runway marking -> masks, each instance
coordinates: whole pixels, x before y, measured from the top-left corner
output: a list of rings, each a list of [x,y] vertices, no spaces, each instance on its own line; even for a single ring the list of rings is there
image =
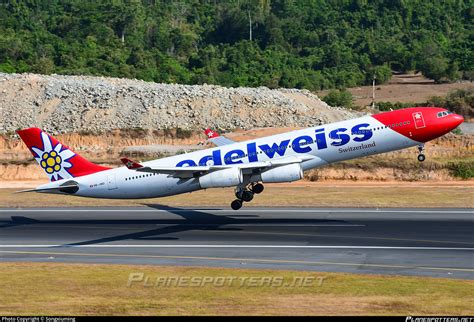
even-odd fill
[[[397,250],[437,250],[474,251],[474,248],[458,247],[432,247],[388,246],[364,246],[342,245],[237,245],[199,244],[193,244],[189,245],[185,244],[163,244],[159,245],[151,244],[99,244],[82,245],[66,244],[38,244],[26,245],[13,244],[9,245],[0,245],[0,248],[265,248],[314,249],[374,249]]]
[[[292,209],[249,209],[242,209],[237,212],[227,209],[172,209],[168,210],[164,209],[8,209],[10,210],[1,209],[0,213],[13,212],[63,212],[67,213],[76,212],[144,212],[167,213],[192,212],[232,213],[238,216],[238,213],[257,213],[268,212],[279,213],[283,212],[302,213],[435,213],[444,214],[448,213],[459,214],[474,214],[474,210],[406,210],[372,209]]]
[[[235,261],[244,262],[267,263],[295,264],[316,265],[324,265],[347,266],[389,268],[411,269],[426,270],[456,271],[467,272],[474,272],[474,269],[462,268],[435,267],[423,266],[410,266],[396,265],[378,264],[356,263],[334,262],[312,261],[290,260],[282,260],[243,258],[210,257],[190,256],[177,256],[155,255],[127,254],[93,253],[77,253],[55,252],[44,252],[22,251],[4,251],[0,250],[0,253],[20,254],[39,255],[53,255],[76,256],[80,256],[84,257],[88,256],[99,257],[119,257],[142,258],[171,259],[198,260],[221,261]]]
[[[216,225],[228,227],[232,226],[241,227],[252,227],[256,226],[263,227],[364,227],[367,225],[361,224],[271,224],[259,223],[237,224],[239,223],[234,224],[218,223],[212,224],[214,223],[206,224],[183,224],[177,223],[175,224],[156,224],[156,226],[167,226],[171,225],[188,226],[212,226]]]
[[[171,228],[177,226],[203,227],[212,226],[222,226],[222,228],[231,227],[238,227],[242,226],[249,227],[256,227],[254,226],[263,227],[322,227],[366,227],[366,225],[360,224],[311,224],[308,225],[304,224],[299,225],[295,224],[294,225],[276,224],[261,224],[257,223],[253,224],[232,224],[220,223],[198,224],[190,224],[172,223],[170,224],[154,224],[154,226],[165,226]],[[59,228],[74,228],[75,230],[82,229],[89,229],[104,230],[104,227],[92,226],[78,226],[44,223],[44,224],[40,221],[38,222],[34,222],[32,226],[28,226],[28,230],[36,228],[41,229],[50,227]],[[117,227],[111,226],[108,223],[106,229],[113,230],[139,230],[144,227],[133,227],[123,228],[123,224],[121,227]],[[15,222],[11,222],[11,227],[20,228],[19,225],[15,225]],[[145,224],[137,224],[135,225],[148,226]],[[96,224],[99,225],[104,225],[102,224]]]
[[[474,243],[466,242],[447,241],[439,240],[432,240],[414,239],[392,238],[387,237],[357,236],[336,235],[316,234],[292,233],[267,232],[255,231],[234,231],[231,233],[252,234],[276,235],[289,236],[314,237],[330,237],[328,238],[335,237],[339,238],[360,239],[368,239],[385,240],[404,241],[423,242],[440,243],[461,244],[474,245]],[[226,231],[216,230],[211,233],[229,233]]]

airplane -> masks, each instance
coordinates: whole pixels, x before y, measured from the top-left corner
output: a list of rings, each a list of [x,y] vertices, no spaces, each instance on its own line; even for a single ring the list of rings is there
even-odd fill
[[[130,199],[162,197],[191,192],[202,189],[228,187],[235,187],[235,199],[231,204],[231,208],[237,210],[241,208],[244,202],[250,202],[255,195],[263,192],[265,183],[276,183],[297,181],[303,178],[304,171],[328,165],[335,162],[368,156],[418,146],[418,161],[425,161],[424,144],[453,130],[464,121],[463,117],[442,108],[432,107],[413,107],[370,115],[348,120],[327,124],[241,142],[235,142],[208,129],[204,132],[215,147],[140,163],[126,158],[121,159],[125,166],[116,168],[105,167],[90,162],[38,128],[30,128],[16,131],[51,181],[34,189],[21,191],[72,195],[96,198]]]

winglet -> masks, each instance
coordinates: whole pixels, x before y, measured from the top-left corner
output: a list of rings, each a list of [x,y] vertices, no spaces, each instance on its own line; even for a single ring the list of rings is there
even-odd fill
[[[214,131],[209,128],[208,128],[204,130],[204,132],[209,139],[219,137],[219,134],[215,131]]]
[[[204,132],[208,138],[208,140],[217,146],[221,146],[235,143],[235,141],[231,140],[224,136],[220,136],[218,132],[208,128],[204,130]]]
[[[122,163],[129,169],[131,170],[135,170],[141,168],[143,168],[143,165],[140,164],[127,158],[121,158]]]

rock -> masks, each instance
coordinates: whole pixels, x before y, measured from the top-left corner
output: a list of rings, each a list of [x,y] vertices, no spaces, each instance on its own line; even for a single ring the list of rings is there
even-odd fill
[[[270,126],[274,127],[293,126],[307,127],[354,117],[358,114],[341,108],[331,107],[307,90],[287,89],[272,90],[265,87],[253,88],[228,88],[212,85],[193,85],[161,84],[134,80],[103,77],[19,74],[10,74],[0,73],[0,101],[2,101],[2,118],[0,118],[0,133],[10,133],[19,128],[38,126],[54,134],[84,131],[98,133],[123,128],[160,129],[181,127],[196,130],[211,126],[227,129],[261,127]],[[46,106],[41,103],[51,100],[60,102]],[[41,112],[39,107],[47,108],[47,112]]]

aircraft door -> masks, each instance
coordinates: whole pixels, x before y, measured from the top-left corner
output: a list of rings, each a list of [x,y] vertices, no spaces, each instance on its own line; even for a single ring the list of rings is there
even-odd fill
[[[108,185],[108,190],[118,189],[117,188],[116,179],[115,175],[108,175],[107,183]]]

